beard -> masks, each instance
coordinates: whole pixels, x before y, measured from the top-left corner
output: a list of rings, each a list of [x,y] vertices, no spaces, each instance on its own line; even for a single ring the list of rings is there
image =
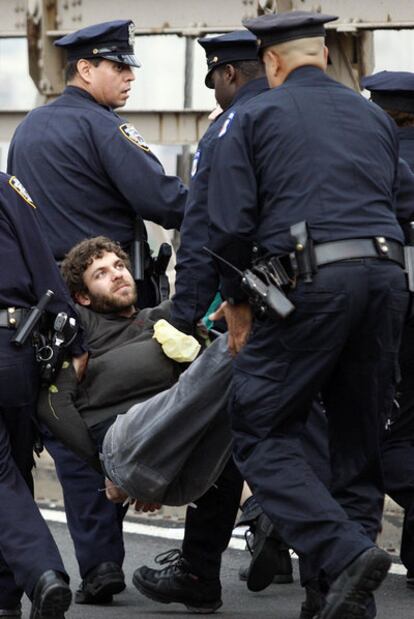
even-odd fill
[[[135,305],[137,300],[137,291],[135,282],[122,294],[116,294],[109,292],[105,294],[92,294],[88,291],[88,295],[90,299],[90,308],[98,313],[108,314],[109,313],[115,313],[115,314],[128,309]]]

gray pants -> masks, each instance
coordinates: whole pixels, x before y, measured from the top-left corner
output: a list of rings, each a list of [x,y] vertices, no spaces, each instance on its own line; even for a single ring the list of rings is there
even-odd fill
[[[222,471],[231,453],[232,447],[230,419],[227,410],[229,393],[232,376],[232,361],[227,349],[227,334],[218,338],[181,376],[174,386],[142,403],[136,404],[125,415],[120,415],[106,433],[103,444],[101,458],[105,469],[110,479],[131,496],[146,502],[155,502],[167,505],[183,505],[196,500],[212,486]]]

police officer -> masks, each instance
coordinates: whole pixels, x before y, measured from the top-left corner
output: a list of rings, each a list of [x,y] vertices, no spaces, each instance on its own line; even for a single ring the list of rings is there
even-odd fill
[[[385,485],[387,493],[404,508],[405,512],[400,554],[403,563],[407,569],[407,585],[414,589],[414,420],[413,361],[414,339],[414,324],[412,318],[404,327],[400,355],[401,382],[398,387],[398,400],[399,406],[385,435],[383,454]],[[400,155],[414,172],[414,74],[409,72],[383,71],[364,78],[361,82],[362,87],[370,91],[372,100],[386,111],[395,121],[398,127],[398,134],[400,146]],[[414,232],[411,224],[405,226],[407,241],[411,246],[414,242]]]
[[[180,228],[187,192],[179,178],[166,175],[161,165],[135,127],[113,110],[126,104],[134,77],[132,68],[141,66],[134,54],[134,24],[129,20],[117,20],[84,28],[57,40],[54,44],[67,52],[66,80],[68,85],[61,96],[51,103],[33,110],[18,127],[12,139],[8,160],[9,171],[20,175],[42,208],[41,221],[56,260],[62,260],[71,247],[84,238],[102,234],[119,242],[127,250],[135,237],[133,222],[136,216],[152,221],[166,228]]]
[[[33,110],[18,127],[11,143],[8,161],[9,171],[18,175],[30,189],[35,200],[42,208],[39,216],[55,259],[60,261],[71,247],[84,238],[103,234],[119,242],[128,251],[134,238],[134,219],[148,219],[167,228],[179,228],[187,194],[186,188],[177,177],[166,175],[161,165],[137,130],[113,110],[126,104],[134,76],[132,68],[140,65],[134,54],[134,24],[129,20],[118,20],[83,28],[56,41],[56,45],[67,52],[66,80],[68,85],[61,96],[51,103]],[[109,503],[98,489],[104,487],[104,479],[50,436],[46,436],[45,443],[54,460],[63,489],[69,529],[73,539],[82,579],[81,587],[75,596],[78,603],[111,602],[112,596],[125,588],[121,567],[124,555],[121,524],[124,508]],[[143,301],[140,288],[140,306]]]
[[[184,540],[181,552],[171,551],[157,559],[167,566],[157,570],[143,566],[134,571],[133,583],[145,596],[164,602],[182,602],[188,609],[211,613],[221,605],[220,567],[222,554],[230,540],[240,500],[242,479],[231,459],[215,485],[197,503],[197,509],[191,506],[187,509]],[[217,269],[210,257],[203,249],[208,240],[208,227],[207,194],[211,162],[222,124],[222,117],[218,117],[208,129],[199,144],[193,160],[191,179],[177,258],[176,294],[173,298],[171,321],[181,330],[192,333],[197,323],[205,314],[218,289]],[[207,62],[206,86],[214,89],[217,102],[227,113],[240,108],[268,88],[263,72],[263,66],[257,57],[257,38],[247,31],[237,31],[214,37],[205,37],[197,40],[205,51]],[[273,556],[269,562],[274,567]]]
[[[53,290],[54,296],[46,308],[54,313],[63,311],[75,318],[75,311],[40,228],[37,209],[30,196],[17,178],[0,173],[0,252],[2,266],[0,277],[0,467],[1,472],[0,491],[1,528],[0,533],[1,560],[0,583],[0,616],[5,617],[21,617],[20,599],[24,591],[32,601],[31,619],[62,619],[71,601],[71,594],[68,584],[69,580],[56,545],[33,499],[33,481],[31,475],[33,460],[32,452],[34,440],[33,423],[39,382],[38,369],[30,337],[22,346],[17,347],[12,341],[29,308],[37,303],[47,290]],[[80,343],[73,349],[76,354],[84,352]]]
[[[227,314],[230,348],[236,355],[232,407],[236,462],[266,514],[277,523],[283,539],[299,553],[309,558],[314,573],[326,576],[331,586],[320,619],[359,618],[371,614],[370,597],[385,577],[391,562],[388,555],[374,545],[381,517],[383,486],[380,458],[380,439],[384,416],[391,407],[400,334],[408,301],[403,265],[402,234],[395,215],[395,183],[398,172],[398,140],[393,122],[382,111],[354,92],[325,75],[327,60],[323,24],[336,19],[332,16],[296,11],[284,14],[268,15],[244,23],[259,38],[271,90],[226,119],[214,155],[209,192],[212,249],[242,270],[250,266],[255,245],[263,255],[282,257],[293,281],[289,296],[296,309],[285,319],[253,320],[248,303],[230,268],[222,271],[222,290],[227,300],[219,314]],[[321,391],[329,421],[333,479],[330,494],[305,462],[299,438],[312,399]]]

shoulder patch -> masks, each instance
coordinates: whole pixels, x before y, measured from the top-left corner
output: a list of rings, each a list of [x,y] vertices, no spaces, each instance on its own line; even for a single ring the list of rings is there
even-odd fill
[[[124,123],[118,127],[122,134],[130,141],[145,151],[151,151],[144,139],[135,127],[130,123]]]
[[[31,206],[36,209],[36,206],[33,201],[30,195],[23,185],[17,178],[16,176],[12,176],[9,180],[8,182],[11,187]]]
[[[218,135],[219,139],[220,138],[225,135],[236,113],[235,111],[231,111],[225,120],[222,126]]]
[[[197,150],[193,157],[191,171],[191,176],[192,178],[196,175],[200,158],[201,156],[201,151],[199,150]]]

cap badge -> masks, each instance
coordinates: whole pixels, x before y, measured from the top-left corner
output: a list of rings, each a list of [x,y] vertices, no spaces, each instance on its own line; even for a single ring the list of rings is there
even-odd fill
[[[135,24],[132,22],[131,22],[128,27],[128,42],[129,46],[133,47],[135,42]]]

